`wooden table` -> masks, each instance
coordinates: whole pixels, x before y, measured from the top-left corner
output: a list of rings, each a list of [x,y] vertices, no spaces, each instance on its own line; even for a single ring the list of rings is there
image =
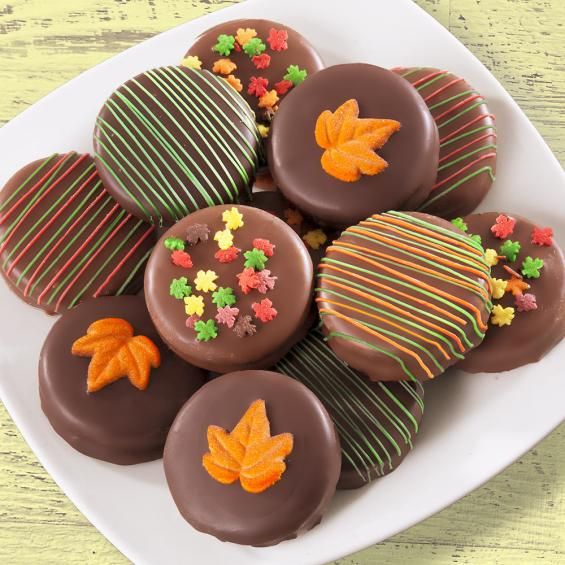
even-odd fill
[[[565,564],[565,424],[534,449],[488,484],[441,513],[383,543],[337,562],[341,565],[472,564],[528,565],[538,563],[549,565]],[[174,25],[234,3],[229,0],[9,0],[0,4],[0,123],[4,123],[62,83],[116,53]],[[416,0],[424,8],[449,29],[485,63],[522,106],[563,164],[565,160],[565,74],[563,70],[563,49],[565,45],[565,0]],[[25,443],[4,409],[0,404],[0,564],[121,564],[127,560],[91,526],[49,477]]]

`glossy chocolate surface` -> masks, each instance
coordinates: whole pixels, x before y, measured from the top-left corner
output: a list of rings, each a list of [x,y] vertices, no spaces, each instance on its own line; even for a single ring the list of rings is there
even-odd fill
[[[541,246],[531,243],[531,235],[535,225],[529,220],[514,214],[510,214],[517,222],[513,233],[507,238],[521,243],[520,251],[514,263],[501,260],[492,269],[492,277],[507,280],[511,278],[504,265],[511,267],[516,272],[520,273],[522,261],[528,256],[542,259],[544,263],[538,279],[524,278],[531,288],[526,291],[536,296],[537,309],[525,312],[517,311],[514,295],[507,292],[501,300],[494,300],[495,304],[515,308],[515,316],[510,326],[500,326],[489,324],[489,328],[483,343],[475,350],[469,353],[457,367],[469,372],[498,372],[510,370],[526,364],[538,361],[565,337],[565,265],[562,250],[554,243],[550,246]],[[493,235],[490,229],[499,213],[494,211],[465,217],[469,233],[480,235],[485,248],[493,248],[498,250],[503,241]]]
[[[64,155],[54,154],[26,165],[10,178],[0,193],[0,271],[12,290],[24,301],[49,313],[60,313],[91,297],[135,293],[142,285],[144,267],[156,239],[153,227],[127,213],[106,191],[90,155],[71,152]]]
[[[158,242],[148,264],[145,281],[145,296],[149,311],[159,332],[169,347],[188,362],[212,371],[223,372],[252,368],[269,368],[308,330],[313,279],[312,261],[303,243],[290,227],[270,213],[245,206],[236,206],[243,215],[244,226],[233,232],[235,246],[242,250],[237,259],[230,263],[221,263],[213,256],[220,250],[213,238],[216,232],[225,228],[222,218],[223,212],[233,206],[220,206],[199,211],[174,225]],[[169,294],[171,281],[182,276],[187,277],[193,288],[193,294],[203,296],[205,305],[202,320],[214,320],[218,309],[212,302],[212,292],[205,293],[197,291],[193,282],[199,270],[212,270],[218,275],[217,286],[233,288],[240,316],[250,315],[258,331],[252,336],[238,337],[232,328],[218,323],[218,337],[209,341],[197,341],[195,330],[186,326],[187,315],[182,301]],[[265,267],[277,278],[274,288],[263,294],[255,289],[245,295],[238,284],[237,274],[243,272],[245,259],[243,253],[251,249],[254,238],[268,239],[275,247],[273,256],[268,259]],[[208,241],[185,247],[194,265],[189,270],[172,264],[170,251],[163,243],[169,237],[186,238],[187,231],[194,224],[205,224],[211,232]],[[255,318],[252,305],[268,298],[279,314],[271,321],[265,323]]]
[[[333,496],[339,476],[341,460],[339,440],[330,416],[315,395],[299,382],[280,374],[266,371],[244,371],[227,374],[208,383],[182,408],[169,432],[164,457],[165,473],[173,498],[183,517],[197,530],[213,535],[221,540],[240,544],[260,546],[274,545],[310,529],[320,522]],[[293,433],[293,450],[286,459],[286,469],[279,481],[259,494],[247,493],[240,485],[239,481],[226,485],[217,481],[208,474],[202,463],[202,457],[208,451],[207,432],[208,426],[215,425],[231,431],[252,403],[260,399],[265,401],[271,434]]]
[[[357,63],[333,66],[319,72],[293,92],[291,91],[275,117],[271,128],[268,158],[274,180],[287,199],[303,212],[323,223],[338,227],[347,227],[365,218],[370,214],[391,209],[412,209],[422,203],[433,186],[436,177],[439,146],[437,129],[428,108],[416,91],[405,81],[391,71],[371,65]],[[388,166],[382,173],[372,176],[363,176],[357,182],[343,182],[325,172],[320,162],[324,150],[316,144],[315,125],[320,114],[326,110],[334,111],[349,99],[357,99],[361,118],[377,118],[398,120],[402,126],[377,153],[388,162]]]
[[[168,430],[181,406],[204,382],[206,373],[187,364],[173,354],[160,339],[149,317],[142,297],[133,296],[93,299],[64,314],[53,327],[44,344],[39,361],[39,390],[42,409],[57,433],[74,448],[86,455],[109,462],[127,465],[161,458]],[[72,344],[85,334],[89,325],[102,318],[123,318],[133,325],[135,335],[144,335],[156,343],[161,355],[161,366],[151,370],[149,385],[143,392],[134,387],[127,378],[122,378],[96,392],[87,393],[87,374],[90,358],[76,356],[71,353]]]

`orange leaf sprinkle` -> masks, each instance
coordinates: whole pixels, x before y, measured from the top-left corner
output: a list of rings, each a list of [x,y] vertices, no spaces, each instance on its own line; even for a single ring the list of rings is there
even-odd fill
[[[321,158],[322,167],[326,173],[345,182],[354,182],[360,179],[362,175],[375,175],[381,173],[389,164],[374,151],[379,149],[387,142],[391,135],[399,130],[401,125],[398,121],[386,119],[358,119],[359,107],[356,99],[350,99],[343,104],[334,112],[326,110],[320,114],[317,120],[315,130],[316,143],[325,150]]]
[[[237,78],[232,74],[231,74],[223,79],[238,92],[240,92],[243,90],[243,86],[240,80],[240,79]]]
[[[507,283],[506,288],[505,287],[506,292],[511,292],[513,296],[517,296],[523,294],[524,291],[529,289],[530,285],[520,278],[516,277],[512,277]]]
[[[274,108],[278,102],[279,98],[277,93],[275,89],[268,91],[259,98],[258,106],[261,108]]]
[[[144,390],[148,387],[151,368],[159,368],[161,359],[159,350],[152,340],[144,336],[139,335],[134,337],[134,330],[130,323],[120,318],[106,318],[94,322],[88,327],[86,335],[78,339],[73,343],[71,351],[73,355],[92,358],[89,364],[87,380],[87,392],[95,392],[116,381],[123,377],[128,377],[132,385],[140,390]]]
[[[293,434],[285,433],[270,437],[270,424],[268,419],[264,400],[255,400],[250,406],[231,433],[218,426],[210,425],[207,431],[209,451],[203,455],[202,462],[209,475],[221,484],[231,484],[239,479],[243,489],[250,493],[259,494],[279,481],[286,468],[284,460],[293,450]]]
[[[301,213],[296,209],[292,208],[284,209],[284,214],[286,221],[288,225],[295,225],[299,226],[303,221],[304,219]]]
[[[212,71],[217,74],[230,75],[236,68],[237,70],[237,65],[232,61],[228,58],[223,58],[216,60],[213,64]]]

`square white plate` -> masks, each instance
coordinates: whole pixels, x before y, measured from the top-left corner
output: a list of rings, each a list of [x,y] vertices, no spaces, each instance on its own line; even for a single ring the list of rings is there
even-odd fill
[[[327,562],[384,539],[442,509],[488,480],[538,442],[565,418],[564,342],[539,363],[500,375],[465,375],[452,372],[427,386],[426,417],[415,449],[396,472],[359,491],[338,493],[322,524],[298,539],[262,550],[222,543],[209,536],[197,533],[181,519],[168,493],[160,461],[128,468],[95,461],[74,451],[54,433],[40,410],[36,381],[38,351],[54,320],[14,298],[5,285],[0,283],[0,396],[29,444],[63,490],[98,529],[136,564],[174,564],[184,562],[204,564],[315,564]],[[497,118],[499,148],[498,173],[494,189],[480,208],[522,213],[544,225],[554,226],[559,243],[565,245],[565,181],[562,169],[538,133],[512,99],[480,62],[438,23],[408,0],[286,0],[279,2],[252,0],[165,32],[88,71],[40,101],[0,130],[0,187],[21,165],[55,151],[91,151],[91,133],[97,112],[109,93],[126,79],[150,67],[178,63],[195,35],[221,21],[245,17],[263,17],[283,22],[305,34],[320,51],[327,64],[362,61],[383,66],[430,66],[448,69],[468,79],[484,95]]]

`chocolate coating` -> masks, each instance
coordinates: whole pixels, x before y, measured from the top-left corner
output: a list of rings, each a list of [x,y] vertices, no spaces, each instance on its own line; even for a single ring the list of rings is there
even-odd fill
[[[432,68],[399,68],[393,70],[413,85],[425,101],[436,122],[440,136],[439,168],[435,184],[427,199],[419,206],[418,210],[449,219],[468,214],[474,210],[485,197],[493,183],[496,169],[496,134],[494,115],[490,113],[485,100],[475,89],[464,80],[451,73]]]
[[[167,439],[164,457],[165,475],[174,500],[182,516],[197,530],[213,535],[223,541],[256,546],[268,546],[293,538],[317,525],[321,520],[334,494],[340,470],[341,458],[339,440],[330,416],[315,395],[299,382],[280,374],[266,371],[242,371],[222,376],[208,383],[186,403],[175,420]],[[286,459],[286,469],[279,481],[260,494],[252,494],[243,490],[238,481],[229,485],[221,484],[209,475],[202,464],[202,457],[208,451],[207,434],[208,426],[215,425],[231,431],[252,403],[259,399],[265,400],[271,435],[293,433],[294,449]]]
[[[325,253],[327,246],[339,235],[339,231],[331,228],[322,228],[312,220],[306,218],[294,208],[292,204],[278,191],[271,191],[257,192],[253,194],[251,205],[271,213],[287,223],[303,240],[310,254],[314,267],[318,265]],[[315,230],[321,230],[327,239],[322,245],[322,243],[316,248],[309,244],[306,234]]]
[[[259,98],[247,91],[251,77],[262,77],[268,80],[268,90],[273,89],[275,84],[282,80],[287,73],[287,68],[291,65],[296,65],[307,72],[307,78],[325,67],[322,60],[312,45],[300,34],[287,26],[273,21],[261,19],[240,19],[222,23],[202,33],[184,56],[198,56],[202,63],[202,68],[212,70],[215,61],[224,58],[228,58],[238,66],[232,74],[241,81],[243,87],[241,94],[256,113],[259,122],[269,122],[270,118],[265,109],[258,106]],[[271,57],[269,66],[265,69],[258,69],[254,64],[251,58],[243,51],[238,52],[234,50],[227,56],[221,55],[212,49],[217,42],[218,36],[222,34],[235,36],[239,28],[245,29],[250,28],[256,31],[258,36],[266,45],[265,53]],[[287,50],[274,51],[270,46],[267,40],[271,28],[288,31]],[[286,95],[279,95],[280,104],[284,102]]]
[[[515,262],[500,260],[498,264],[492,267],[492,277],[506,280],[511,279],[509,274],[503,267],[507,265],[520,274],[522,262],[528,256],[542,259],[544,263],[539,279],[523,278],[532,287],[525,292],[535,295],[538,309],[524,312],[517,311],[514,295],[506,292],[503,298],[493,302],[504,307],[515,307],[515,316],[510,326],[501,327],[490,323],[485,339],[477,349],[469,353],[457,367],[468,372],[498,372],[510,370],[529,363],[537,362],[565,337],[565,265],[562,250],[554,243],[550,246],[537,246],[530,241],[535,224],[525,218],[510,213],[517,221],[513,233],[507,238],[521,243],[521,249]],[[465,217],[469,233],[480,235],[485,249],[490,248],[498,250],[503,240],[496,238],[490,229],[499,213],[494,211]]]
[[[345,231],[328,249],[319,267],[316,301],[321,315],[323,332],[336,355],[352,367],[376,381],[406,380],[425,380],[439,375],[482,341],[490,312],[489,268],[486,264],[482,247],[448,222],[436,217],[418,213],[390,212],[373,216]]]
[[[90,297],[137,292],[141,286],[144,266],[155,241],[154,228],[128,214],[106,191],[90,155],[71,152],[64,155],[54,154],[26,165],[11,177],[0,192],[0,271],[10,287],[22,300],[49,313],[59,313]]]
[[[162,455],[167,433],[177,413],[185,401],[204,383],[206,373],[178,359],[161,341],[149,317],[142,297],[124,296],[89,300],[63,315],[52,328],[44,344],[39,361],[39,391],[42,409],[56,432],[75,449],[86,455],[116,464],[128,465],[159,459]],[[124,377],[96,392],[87,393],[87,374],[90,358],[76,356],[71,353],[72,344],[85,334],[89,325],[101,318],[122,318],[132,324],[136,335],[144,335],[154,342],[161,354],[160,368],[151,370],[149,386],[143,391],[137,389]]]
[[[410,85],[391,71],[367,64],[346,64],[331,67],[319,72],[294,92],[290,92],[273,121],[270,135],[269,164],[275,182],[285,196],[299,209],[322,223],[338,227],[346,227],[357,223],[371,213],[400,208],[412,209],[422,203],[433,186],[436,176],[439,146],[437,129],[430,113],[422,99]],[[320,114],[328,109],[333,112],[349,99],[357,99],[361,118],[381,118],[398,120],[402,126],[377,153],[388,162],[388,166],[382,173],[372,176],[363,176],[357,182],[343,182],[325,172],[320,162],[324,150],[316,144],[315,125]]]
[[[307,331],[309,322],[313,275],[312,262],[303,243],[290,227],[273,215],[258,209],[244,206],[236,206],[243,215],[244,226],[234,231],[234,246],[242,250],[237,259],[229,263],[220,263],[214,256],[219,249],[213,238],[216,232],[225,228],[221,215],[232,206],[220,206],[195,212],[169,229],[157,244],[149,261],[145,278],[145,296],[150,314],[162,338],[178,355],[195,365],[220,373],[243,369],[271,367]],[[212,302],[212,292],[204,293],[196,290],[193,282],[199,270],[212,270],[218,275],[217,286],[233,288],[240,317],[249,314],[258,331],[253,335],[239,338],[233,330],[222,324],[218,324],[218,337],[207,342],[197,340],[195,330],[186,327],[187,316],[183,302],[170,295],[169,288],[172,280],[184,276],[189,279],[194,295],[203,295],[205,306],[201,320],[214,320],[218,309]],[[273,289],[263,294],[255,289],[245,295],[238,284],[237,274],[243,272],[245,259],[243,253],[251,249],[254,238],[265,238],[275,245],[274,255],[269,258],[265,268],[278,278]],[[189,227],[195,224],[206,224],[211,232],[208,241],[185,247],[192,257],[193,267],[189,269],[176,266],[171,262],[171,253],[163,244],[168,237],[185,238]],[[270,299],[278,314],[272,321],[265,323],[255,319],[252,305],[266,298]]]
[[[105,103],[98,116],[94,133],[94,144],[96,163],[109,192],[132,214],[156,224],[171,224],[200,208],[237,201],[249,192],[260,157],[260,138],[255,125],[253,112],[227,83],[209,72],[172,66],[152,69],[132,78],[114,92]]]
[[[371,382],[341,361],[325,343],[321,332],[313,330],[307,337],[295,345],[287,355],[275,366],[276,370],[301,382],[316,394],[330,414],[340,438],[342,453],[342,463],[338,489],[352,489],[361,487],[397,468],[412,448],[424,410],[424,391],[421,383],[403,382],[394,383]]]

